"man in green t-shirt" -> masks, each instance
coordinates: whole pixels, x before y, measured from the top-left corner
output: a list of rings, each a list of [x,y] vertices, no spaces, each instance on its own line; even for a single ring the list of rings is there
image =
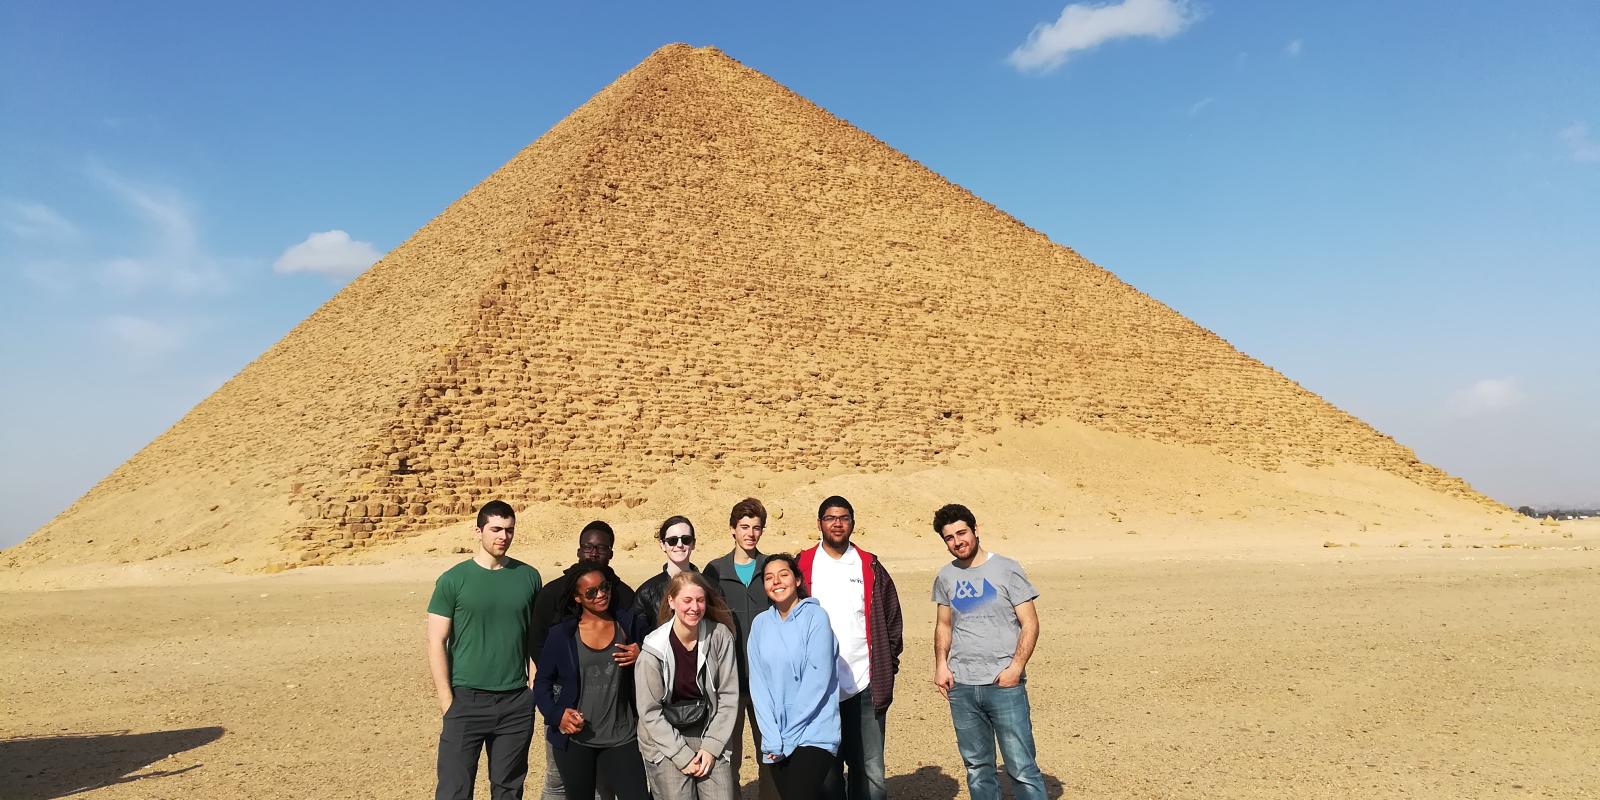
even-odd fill
[[[466,800],[471,797],[481,751],[487,746],[492,797],[499,800],[522,797],[534,724],[534,705],[529,683],[531,672],[530,626],[534,598],[543,584],[538,570],[506,555],[515,534],[515,512],[507,503],[495,499],[478,511],[475,530],[480,545],[477,554],[440,575],[428,605],[427,636],[429,663],[443,719],[438,751],[436,800]]]

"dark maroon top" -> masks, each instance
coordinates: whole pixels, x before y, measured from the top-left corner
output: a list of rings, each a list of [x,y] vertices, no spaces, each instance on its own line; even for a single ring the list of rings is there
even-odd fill
[[[675,631],[669,631],[669,638],[675,662],[674,679],[671,696],[673,701],[694,700],[702,697],[696,678],[696,652],[687,649],[679,639]]]

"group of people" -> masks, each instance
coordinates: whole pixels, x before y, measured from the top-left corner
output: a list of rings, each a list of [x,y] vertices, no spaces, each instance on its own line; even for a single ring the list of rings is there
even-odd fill
[[[476,518],[477,553],[439,576],[428,606],[428,659],[443,721],[439,739],[437,800],[470,798],[484,750],[494,799],[522,798],[537,713],[545,722],[546,777],[542,798],[642,800],[729,800],[739,795],[745,725],[750,724],[762,800],[881,800],[888,797],[884,756],[886,721],[903,648],[901,608],[894,581],[880,559],[852,543],[856,513],[847,499],[832,495],[818,506],[818,544],[797,554],[760,552],[768,514],[760,501],[746,497],[729,512],[733,550],[698,569],[692,560],[697,536],[691,520],[677,515],[663,521],[655,537],[667,560],[661,571],[633,590],[610,566],[616,534],[605,521],[592,521],[579,532],[577,562],[547,585],[536,568],[507,555],[516,533],[515,511],[501,500],[484,504]],[[996,747],[1019,800],[1046,797],[1035,753],[1024,671],[1038,638],[1037,593],[1016,561],[982,549],[973,512],[953,503],[936,510],[932,526],[954,559],[936,575],[933,685],[948,701],[970,794],[976,800],[999,798]]]

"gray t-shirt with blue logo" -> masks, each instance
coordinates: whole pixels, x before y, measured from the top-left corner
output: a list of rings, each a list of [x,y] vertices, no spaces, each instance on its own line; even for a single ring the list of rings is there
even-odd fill
[[[932,596],[933,602],[952,608],[952,636],[949,663],[956,682],[971,685],[990,685],[1013,659],[1021,628],[1014,606],[1036,599],[1038,593],[1016,561],[991,552],[981,565],[964,569],[952,563],[942,568],[934,582]]]

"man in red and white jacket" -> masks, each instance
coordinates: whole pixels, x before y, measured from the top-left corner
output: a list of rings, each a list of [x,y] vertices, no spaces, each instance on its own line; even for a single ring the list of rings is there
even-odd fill
[[[838,762],[824,785],[824,795],[834,800],[887,800],[884,755],[886,713],[893,699],[894,681],[903,647],[903,629],[901,609],[895,585],[887,570],[875,556],[850,544],[854,528],[854,509],[846,498],[833,495],[822,502],[818,510],[819,544],[797,555],[807,590],[826,610],[839,646],[837,665],[842,735]]]

